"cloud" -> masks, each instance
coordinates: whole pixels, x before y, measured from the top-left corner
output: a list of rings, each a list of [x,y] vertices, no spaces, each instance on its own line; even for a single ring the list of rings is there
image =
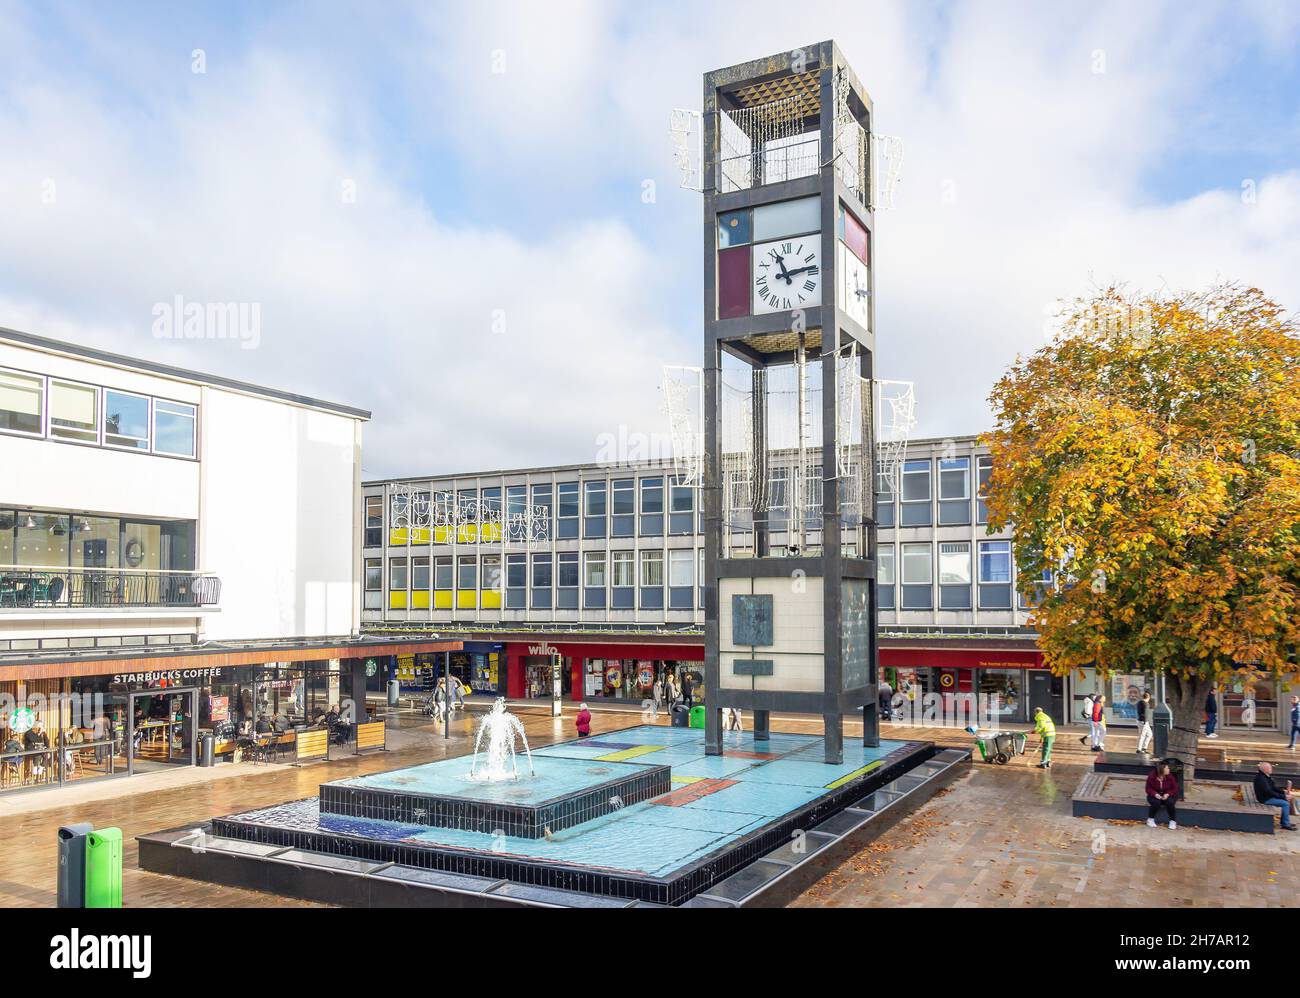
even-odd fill
[[[1191,129],[1214,131],[1218,91],[1229,91],[1247,54],[1284,62],[1298,22],[1257,7],[1093,4],[1073,7],[801,3],[797,38],[789,37],[788,4],[759,0],[741,17],[725,6],[415,5],[378,28],[346,6],[296,32],[302,8],[228,38],[171,25],[172,56],[159,57],[138,26],[81,24],[76,38],[52,38],[23,7],[0,19],[0,43],[15,57],[0,69],[0,129],[7,146],[0,174],[0,323],[368,407],[366,475],[435,473],[594,460],[600,433],[664,431],[657,386],[661,363],[697,363],[701,353],[700,197],[677,189],[666,125],[670,107],[698,107],[704,70],[834,36],[874,97],[880,130],[903,136],[907,151],[898,210],[878,218],[877,279],[881,376],[917,381],[919,433],[941,435],[984,429],[988,388],[1015,352],[1039,345],[1049,302],[1116,279],[1147,288],[1240,278],[1296,306],[1300,176],[1265,170],[1243,198],[1242,177],[1224,176],[1187,197],[1166,195]],[[263,327],[258,351],[220,342],[160,341],[150,337],[151,308],[180,294],[190,301],[260,302]],[[190,74],[191,37],[207,45],[208,73]]]

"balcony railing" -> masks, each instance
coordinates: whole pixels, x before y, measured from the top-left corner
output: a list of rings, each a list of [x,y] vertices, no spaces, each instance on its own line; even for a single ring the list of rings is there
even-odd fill
[[[61,609],[139,607],[157,608],[215,606],[220,600],[221,580],[210,574],[181,571],[148,571],[125,569],[12,566],[0,566],[0,610],[16,608],[56,608]]]

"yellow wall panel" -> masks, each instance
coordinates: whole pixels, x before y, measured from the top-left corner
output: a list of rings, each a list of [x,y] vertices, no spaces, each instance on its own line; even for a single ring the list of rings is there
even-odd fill
[[[477,593],[473,590],[462,590],[457,592],[457,608],[475,608],[477,604],[476,599]]]
[[[407,593],[403,591],[390,591],[389,595],[390,601],[390,608],[395,609],[403,609],[407,608]]]
[[[501,593],[497,590],[485,590],[480,592],[481,600],[481,607],[487,609],[498,609],[502,607]]]
[[[451,609],[453,605],[453,595],[451,590],[442,590],[434,592],[434,607],[438,609]]]
[[[430,592],[426,590],[418,590],[411,593],[411,608],[422,609],[428,609],[430,606]]]

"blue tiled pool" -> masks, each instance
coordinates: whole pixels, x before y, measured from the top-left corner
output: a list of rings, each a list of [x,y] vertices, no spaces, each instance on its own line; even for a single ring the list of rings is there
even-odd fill
[[[602,782],[599,771],[639,765],[670,765],[672,791],[540,839],[321,814],[315,798],[233,815],[228,821],[305,832],[325,832],[391,842],[488,854],[494,857],[536,861],[665,879],[718,851],[885,765],[886,757],[916,747],[916,743],[884,741],[876,748],[846,741],[843,764],[828,765],[821,761],[821,736],[773,733],[769,742],[756,743],[750,733],[726,732],[723,756],[705,756],[702,730],[646,725],[608,733],[594,738],[544,747],[532,752],[539,781],[530,787],[525,781],[487,786],[464,781],[468,757],[338,782],[382,789],[426,789],[434,792],[499,793],[503,802],[519,802],[512,794],[530,794],[535,801],[585,785],[582,781]]]

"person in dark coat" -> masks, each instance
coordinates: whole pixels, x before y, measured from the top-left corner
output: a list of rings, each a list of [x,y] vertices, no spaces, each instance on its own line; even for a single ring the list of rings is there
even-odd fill
[[[1156,815],[1162,807],[1166,810],[1169,820],[1169,828],[1174,831],[1177,827],[1176,820],[1176,804],[1179,794],[1179,785],[1167,762],[1161,762],[1148,776],[1146,782],[1146,793],[1149,809],[1147,824],[1151,827],[1156,827]]]
[[[1281,827],[1286,830],[1296,830],[1291,821],[1291,799],[1293,791],[1289,781],[1285,789],[1279,788],[1272,777],[1272,766],[1269,762],[1260,761],[1253,783],[1254,793],[1258,802],[1265,805],[1281,807]]]
[[[590,735],[591,716],[587,703],[581,703],[576,719],[576,729],[579,737],[586,737]]]
[[[879,708],[881,720],[892,720],[892,702],[894,695],[894,691],[887,679],[882,679],[878,689]]]
[[[681,677],[681,692],[682,700],[689,709],[693,704],[693,684],[691,674],[689,670],[683,670]]]
[[[1300,737],[1300,696],[1292,696],[1290,699],[1290,740],[1288,748],[1294,750],[1297,742],[1297,738]]]
[[[1210,738],[1218,738],[1216,731],[1217,725],[1218,702],[1216,694],[1219,686],[1213,685],[1209,691],[1205,705],[1206,720],[1205,725],[1205,737]]]

